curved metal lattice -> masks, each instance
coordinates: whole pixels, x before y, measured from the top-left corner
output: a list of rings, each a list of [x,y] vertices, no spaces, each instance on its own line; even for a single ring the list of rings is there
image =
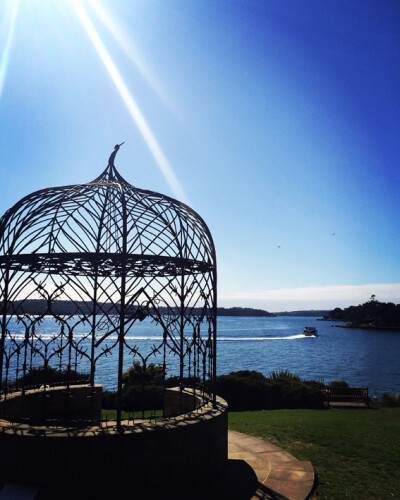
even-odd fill
[[[103,173],[94,181],[84,184],[43,189],[24,198],[7,211],[0,221],[0,274],[1,308],[0,375],[3,398],[7,397],[9,382],[23,377],[33,366],[54,367],[71,373],[83,366],[88,373],[91,387],[101,379],[98,368],[106,356],[113,355],[116,376],[118,424],[121,420],[122,370],[133,360],[139,360],[144,367],[150,362],[162,363],[165,373],[177,374],[182,388],[185,377],[196,377],[203,382],[216,376],[216,259],[212,237],[204,221],[189,207],[164,195],[135,188],[123,179],[114,166],[114,158],[120,146],[116,146]],[[141,343],[135,336],[136,324],[146,318],[159,334],[150,345]],[[53,326],[44,328],[50,317]]]

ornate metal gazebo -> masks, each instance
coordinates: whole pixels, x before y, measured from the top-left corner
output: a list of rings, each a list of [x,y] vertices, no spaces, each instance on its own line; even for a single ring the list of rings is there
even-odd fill
[[[138,360],[144,368],[151,362],[162,364],[164,373],[177,375],[181,392],[188,378],[199,380],[202,387],[213,387],[216,371],[216,256],[211,234],[201,217],[185,204],[155,192],[135,188],[123,179],[114,166],[118,144],[110,157],[107,167],[99,177],[89,183],[43,189],[26,196],[6,212],[0,220],[0,279],[1,301],[0,382],[3,401],[13,389],[12,381],[22,380],[34,366],[63,370],[68,374],[85,366],[90,387],[103,380],[96,369],[105,357],[112,356],[117,390],[117,422],[121,424],[122,375],[128,361]],[[161,334],[150,344],[146,342],[146,349],[135,337],[135,325],[146,318]],[[47,385],[45,380],[41,390],[46,391]],[[26,387],[17,388],[24,394]]]

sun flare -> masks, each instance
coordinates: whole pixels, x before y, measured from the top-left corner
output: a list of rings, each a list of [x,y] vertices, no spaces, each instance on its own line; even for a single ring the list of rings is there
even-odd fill
[[[7,70],[9,64],[10,52],[11,47],[14,35],[18,12],[19,4],[19,0],[16,0],[11,3],[9,1],[8,5],[11,9],[9,26],[5,44],[1,54],[0,65],[0,99],[2,96]]]
[[[90,19],[88,15],[78,0],[71,0],[71,4],[91,41],[104,64],[119,93],[125,104],[132,118],[164,176],[172,190],[175,197],[187,203],[188,199],[168,160],[167,159],[142,112],[128,87],[124,81],[119,71]]]

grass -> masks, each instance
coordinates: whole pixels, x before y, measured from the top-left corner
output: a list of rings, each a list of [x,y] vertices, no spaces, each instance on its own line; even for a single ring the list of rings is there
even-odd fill
[[[157,417],[159,418],[163,416],[163,410],[148,410],[144,411],[144,416],[142,411],[129,412],[123,411],[121,413],[123,420],[128,419],[133,419],[131,418],[140,419],[144,418],[147,419]],[[110,410],[106,410],[102,409],[102,420],[116,420],[117,416],[117,411],[114,409]]]
[[[249,412],[230,412],[229,417],[229,429],[266,439],[292,454],[299,460],[310,460],[317,476],[317,486],[311,499],[341,499],[345,498],[361,500],[376,499],[390,499],[399,498],[400,486],[400,408],[383,408],[381,409],[341,409],[319,410],[269,410]]]

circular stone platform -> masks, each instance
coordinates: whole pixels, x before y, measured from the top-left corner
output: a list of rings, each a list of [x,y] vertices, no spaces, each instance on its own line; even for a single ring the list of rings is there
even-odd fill
[[[0,481],[40,485],[40,498],[86,498],[123,498],[153,498],[191,489],[200,481],[211,481],[227,463],[227,404],[217,397],[216,407],[204,401],[201,407],[179,416],[152,421],[122,421],[122,431],[116,431],[114,420],[106,424],[89,426],[36,425],[0,420]],[[193,398],[193,393],[187,392],[188,397]]]
[[[89,426],[33,425],[4,419],[0,421],[0,491],[3,483],[17,483],[18,488],[33,484],[39,492],[36,500],[79,498],[149,498],[172,498],[176,500],[222,500],[227,498],[241,500],[279,499],[304,500],[311,492],[314,481],[314,471],[310,462],[301,462],[268,441],[231,431],[227,435],[227,408],[224,400],[218,399],[216,409],[210,403],[204,404],[199,395],[185,390],[181,396],[178,389],[168,389],[165,401],[165,414],[171,417],[154,421],[136,419],[122,422],[122,433],[116,430],[115,421]],[[178,417],[172,416],[183,405],[187,413]],[[57,403],[61,387],[50,391]],[[18,408],[18,402],[10,398],[8,409]],[[77,386],[75,399],[85,387]],[[38,394],[33,393],[32,409]]]

